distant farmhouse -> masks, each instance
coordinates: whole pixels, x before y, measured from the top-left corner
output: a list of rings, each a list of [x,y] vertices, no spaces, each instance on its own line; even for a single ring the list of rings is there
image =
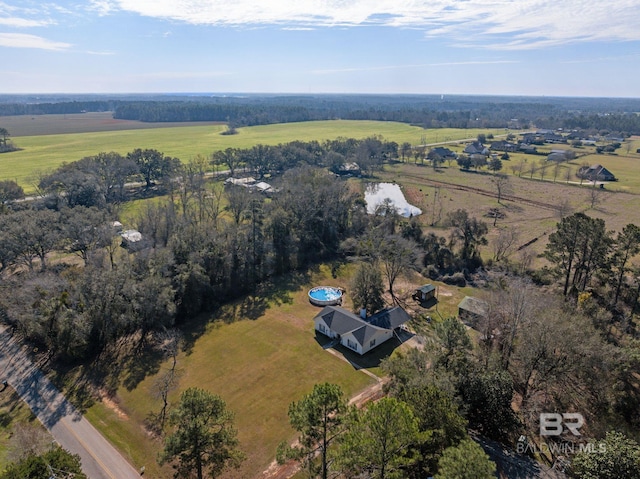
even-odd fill
[[[567,143],[567,137],[552,130],[540,130],[534,133],[527,132],[522,134],[522,143],[529,144],[534,144],[541,145],[545,143],[553,143],[558,144]]]
[[[338,340],[344,346],[362,355],[370,351],[393,337],[397,329],[411,319],[408,313],[399,306],[383,310],[368,318],[358,316],[345,309],[338,306],[325,306],[314,319],[315,330],[330,338]]]
[[[502,140],[500,141],[496,141],[491,143],[490,148],[493,151],[516,152],[519,148],[519,145],[517,144]]]
[[[580,168],[576,174],[579,178],[584,179],[591,181],[617,181],[616,177],[608,170],[599,164],[589,166],[584,166]]]
[[[477,154],[487,156],[490,154],[489,149],[487,148],[481,143],[477,141],[475,141],[470,144],[464,149],[464,153],[471,155]]]
[[[453,151],[447,148],[441,147],[436,147],[431,149],[427,156],[428,160],[433,160],[434,158],[439,157],[443,159],[451,158],[452,159],[457,159],[457,154]]]

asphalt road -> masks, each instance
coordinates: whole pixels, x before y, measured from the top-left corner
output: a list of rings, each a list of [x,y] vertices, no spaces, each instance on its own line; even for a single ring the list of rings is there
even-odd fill
[[[90,479],[133,479],[141,476],[123,457],[66,399],[32,362],[4,326],[0,326],[0,380],[7,380],[9,384],[28,405],[41,422],[51,433],[57,442],[65,449],[80,456],[83,470]]]

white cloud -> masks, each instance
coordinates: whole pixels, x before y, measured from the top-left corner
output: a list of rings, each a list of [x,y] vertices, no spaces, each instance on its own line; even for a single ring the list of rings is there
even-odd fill
[[[314,70],[310,73],[322,75],[325,74],[358,72],[377,71],[392,70],[418,68],[431,67],[454,66],[481,65],[510,64],[520,63],[519,61],[507,60],[480,60],[476,61],[464,61],[452,62],[430,63],[416,64],[396,65],[380,66],[372,67],[333,69]]]
[[[88,50],[90,51],[85,52],[90,55],[103,56],[111,56],[116,54],[115,52],[109,51],[94,51]]]
[[[107,5],[110,10],[116,4],[120,9],[151,17],[162,18],[194,24],[224,26],[257,25],[277,25],[289,27],[354,26],[376,25],[425,29],[428,37],[440,37],[498,48],[511,49],[537,48],[561,43],[599,40],[640,41],[640,3],[636,0],[611,0],[605,3],[591,0],[329,0],[93,0],[94,5]]]
[[[102,16],[107,15],[113,11],[117,9],[111,0],[91,0],[90,4],[89,9],[95,11]]]
[[[58,51],[65,50],[71,47],[73,45],[66,43],[53,41],[36,35],[13,33],[0,33],[0,47],[26,48],[50,50],[54,50]]]
[[[0,17],[0,25],[5,26],[17,28],[21,28],[40,27],[50,25],[55,23],[49,20],[34,20],[22,18],[14,17]]]

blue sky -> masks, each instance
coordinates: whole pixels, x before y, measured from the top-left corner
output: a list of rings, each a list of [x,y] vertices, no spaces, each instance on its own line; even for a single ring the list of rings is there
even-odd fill
[[[444,0],[102,0],[84,1],[0,0],[0,93],[266,92],[271,93],[406,93],[640,97],[640,1],[634,0]]]

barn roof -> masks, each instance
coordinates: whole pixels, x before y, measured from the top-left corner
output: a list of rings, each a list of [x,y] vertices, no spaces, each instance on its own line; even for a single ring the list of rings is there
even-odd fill
[[[477,315],[484,316],[487,312],[487,303],[484,301],[475,297],[465,296],[465,298],[458,304],[458,308],[461,310],[467,311]]]

